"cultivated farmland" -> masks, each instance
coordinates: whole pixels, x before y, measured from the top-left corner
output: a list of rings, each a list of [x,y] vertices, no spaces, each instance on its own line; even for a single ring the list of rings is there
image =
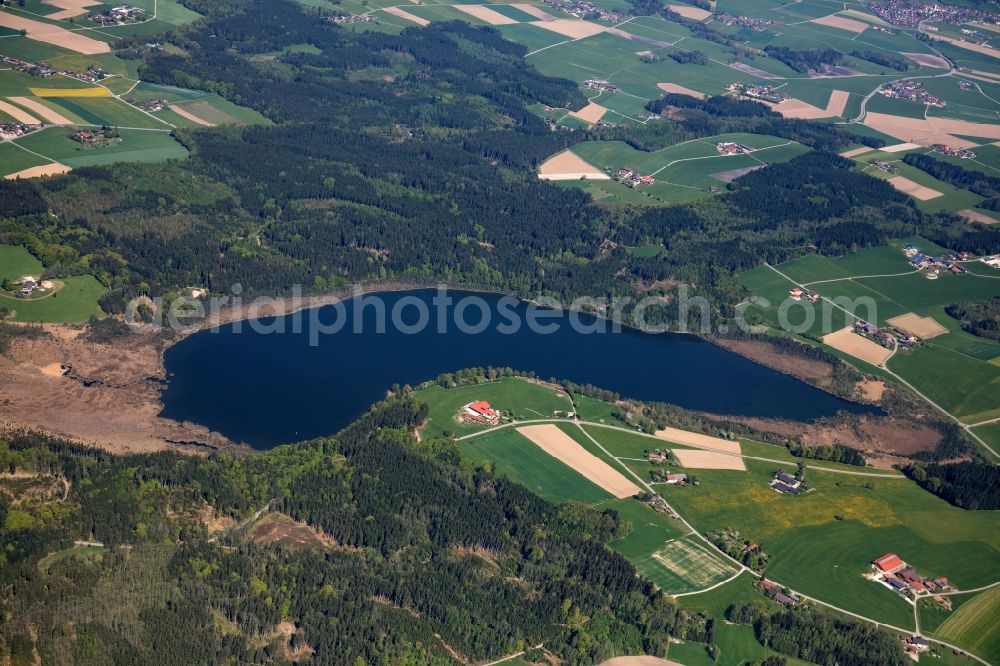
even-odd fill
[[[683,593],[711,586],[724,580],[735,573],[735,570],[705,547],[688,538],[679,538],[671,541],[644,559],[633,562],[637,571],[646,578],[668,593]]]

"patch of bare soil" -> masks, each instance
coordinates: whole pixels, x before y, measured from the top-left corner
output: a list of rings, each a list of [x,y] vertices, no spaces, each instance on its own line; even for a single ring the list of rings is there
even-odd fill
[[[712,343],[748,358],[762,365],[803,380],[820,387],[829,386],[832,380],[833,370],[830,365],[824,362],[792,355],[763,340],[750,340],[723,338],[712,338]]]
[[[230,446],[229,440],[203,427],[160,418],[160,380],[164,375],[160,356],[167,342],[163,337],[137,335],[125,337],[113,345],[91,343],[78,335],[78,328],[46,326],[51,335],[16,341],[8,356],[0,357],[0,430],[35,429],[120,453],[159,450],[193,443],[213,447]]]
[[[196,328],[173,337],[154,333],[127,335],[109,344],[87,342],[82,326],[44,324],[43,328],[48,335],[33,339],[16,339],[10,354],[0,357],[0,431],[37,430],[78,442],[100,447],[115,453],[142,452],[170,449],[201,453],[235,445],[224,436],[199,425],[159,418],[161,381],[166,377],[161,358],[165,348]],[[266,299],[254,304],[222,308],[203,323],[203,328],[256,317],[285,315],[305,309],[334,303],[354,296],[349,292],[337,292],[315,296]],[[386,283],[364,293],[406,290],[423,285],[409,283]]]
[[[467,546],[460,544],[456,544],[451,547],[452,552],[460,556],[473,556],[478,558],[495,568],[501,568],[497,561],[497,553],[480,546]]]
[[[727,420],[738,422],[764,432],[769,432],[800,441],[805,447],[832,446],[839,445],[862,451],[869,459],[896,457],[892,462],[904,461],[917,452],[935,450],[942,438],[942,434],[934,428],[897,417],[861,417],[853,423],[832,422],[805,423],[794,421],[745,417],[727,417]],[[892,466],[889,464],[875,466]]]
[[[278,624],[276,630],[276,636],[285,639],[279,649],[280,656],[287,661],[296,662],[308,660],[314,652],[313,648],[304,642],[300,642],[295,646],[292,645],[293,638],[297,632],[297,627],[293,622],[286,620]]]
[[[277,544],[284,547],[302,550],[317,548],[335,547],[336,543],[332,538],[317,531],[304,523],[298,522],[281,513],[272,513],[258,521],[249,532],[249,538],[257,543],[266,545]]]
[[[856,387],[861,396],[866,402],[875,403],[879,402],[884,394],[886,387],[885,383],[881,380],[865,379],[858,383]]]
[[[236,520],[233,517],[217,513],[213,507],[206,503],[200,514],[201,522],[204,524],[209,535],[215,534],[226,530],[236,524]]]

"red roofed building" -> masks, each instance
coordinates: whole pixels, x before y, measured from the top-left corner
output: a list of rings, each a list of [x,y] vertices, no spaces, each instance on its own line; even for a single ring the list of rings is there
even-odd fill
[[[468,419],[480,423],[491,425],[496,425],[499,421],[499,414],[491,408],[488,402],[484,401],[476,401],[466,405],[463,409],[463,414]]]
[[[906,564],[896,555],[891,553],[887,553],[873,560],[873,565],[881,571],[886,573],[890,573],[903,568]]]

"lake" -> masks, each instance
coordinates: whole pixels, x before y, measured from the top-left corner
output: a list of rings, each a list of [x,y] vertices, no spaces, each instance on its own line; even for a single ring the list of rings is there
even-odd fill
[[[543,323],[559,323],[554,332],[545,333],[523,326],[511,334],[508,322],[515,317],[525,322],[530,306],[500,296],[451,291],[452,297],[476,296],[492,310],[488,323],[476,307],[466,307],[461,320],[477,324],[481,332],[462,330],[451,322],[440,332],[433,304],[434,290],[377,293],[389,318],[395,309],[402,315],[403,330],[388,324],[382,333],[375,329],[380,315],[374,305],[356,313],[357,299],[277,318],[238,322],[191,335],[165,351],[168,382],[162,396],[164,417],[197,423],[259,449],[335,433],[381,399],[394,383],[415,385],[444,373],[468,367],[508,367],[612,390],[633,399],[665,402],[714,413],[811,421],[841,411],[872,413],[879,409],[846,401],[689,335],[645,333],[628,329],[618,332],[580,332],[569,325],[566,317]],[[418,307],[428,308],[431,325],[413,333],[420,318]],[[574,315],[587,328],[599,328],[603,321],[587,315]],[[319,334],[334,321],[344,324],[337,333]],[[507,317],[497,314],[506,302]]]

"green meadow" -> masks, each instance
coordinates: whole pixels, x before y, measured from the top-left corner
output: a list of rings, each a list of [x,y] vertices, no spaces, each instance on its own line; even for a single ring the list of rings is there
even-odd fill
[[[1000,660],[1000,624],[997,620],[1000,615],[1000,587],[995,587],[979,593],[956,609],[932,632],[932,636],[966,647],[973,653],[994,663]]]
[[[513,414],[518,419],[552,418],[556,411],[565,412],[572,411],[572,404],[566,394],[544,385],[517,378],[503,378],[493,382],[446,389],[436,385],[417,391],[415,395],[428,405],[428,422],[422,431],[425,436],[443,436],[445,432],[452,432],[459,436],[484,430],[487,426],[459,422],[457,418],[463,406],[474,401],[485,400],[495,409]]]
[[[462,455],[479,464],[490,463],[498,475],[508,477],[545,499],[554,502],[574,501],[589,504],[601,503],[613,498],[610,494],[587,479],[571,468],[545,452],[513,428],[503,428],[495,432],[458,442],[457,446]]]
[[[27,275],[38,278],[43,270],[43,264],[22,246],[0,245],[0,280],[5,279],[13,281]]]
[[[6,307],[14,313],[13,319],[17,321],[36,323],[81,323],[87,321],[93,315],[103,315],[97,300],[108,290],[91,275],[83,275],[58,280],[63,284],[48,294],[26,298],[21,298],[0,293],[0,307]]]
[[[170,159],[184,159],[189,152],[167,132],[134,130],[119,130],[122,142],[113,142],[104,147],[85,148],[79,143],[69,138],[71,128],[53,127],[29,135],[18,141],[21,145],[39,154],[72,167],[102,165],[117,162],[158,162]]]
[[[701,532],[735,526],[749,539],[762,544],[772,559],[765,574],[808,595],[897,626],[912,627],[912,608],[892,592],[861,577],[874,557],[891,550],[927,575],[946,576],[960,588],[969,589],[996,581],[1000,575],[1000,517],[994,512],[971,512],[953,507],[903,478],[889,479],[843,475],[810,468],[805,480],[816,489],[797,497],[777,493],[766,486],[777,465],[747,460],[747,471],[698,470],[701,485],[696,492],[671,494],[670,502]]]
[[[0,143],[0,176],[15,173],[31,167],[39,166],[49,162],[44,158],[21,149],[11,142]]]
[[[103,314],[97,300],[107,291],[91,274],[56,280],[58,287],[51,293],[22,298],[0,290],[0,307],[5,308],[13,313],[12,318],[17,321],[36,323],[78,323],[86,321],[93,315]],[[39,278],[44,270],[42,263],[21,246],[1,245],[0,250],[0,279],[15,280],[27,275]]]
[[[652,175],[657,181],[653,184],[630,188],[618,183],[595,182],[593,189],[606,189],[611,197],[615,186],[634,192],[633,198],[646,196],[648,205],[685,202],[710,196],[709,187],[724,188],[726,183],[733,178],[732,171],[756,168],[789,160],[807,151],[803,145],[771,136],[743,133],[732,133],[692,140],[650,152],[638,150],[621,141],[592,141],[579,143],[572,148],[573,152],[595,167],[612,174],[623,168],[630,168],[644,175]],[[716,147],[719,142],[741,143],[755,149],[752,154],[720,155]],[[595,199],[600,200],[607,198],[595,195]]]
[[[715,627],[715,643],[720,651],[717,663],[723,666],[738,666],[750,662],[759,662],[771,655],[778,654],[758,643],[753,628],[748,625],[738,625],[718,620],[724,618],[726,610],[729,606],[740,601],[752,600],[760,603],[769,610],[779,610],[779,606],[765,597],[761,591],[753,586],[754,576],[745,573],[737,578],[713,590],[697,594],[680,597],[676,600],[682,608],[696,612],[701,611],[706,612],[717,619]],[[684,659],[687,651],[679,650],[682,654],[676,655],[678,645],[672,644],[668,651],[668,659]],[[681,663],[713,663],[706,654],[704,660],[692,661],[684,661]],[[802,664],[807,663],[788,657],[788,664]]]

